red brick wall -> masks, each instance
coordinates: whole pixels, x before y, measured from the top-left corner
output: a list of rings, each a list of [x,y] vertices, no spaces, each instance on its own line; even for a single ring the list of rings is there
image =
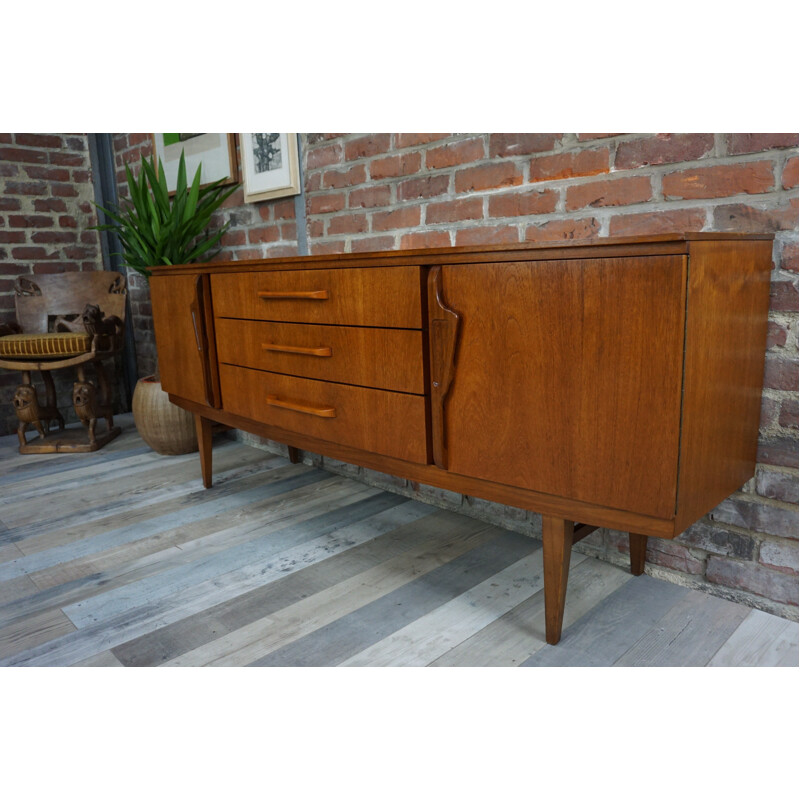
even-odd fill
[[[15,318],[13,284],[16,276],[102,269],[99,234],[87,228],[98,223],[92,202],[94,198],[87,138],[86,134],[0,133],[0,323]],[[20,382],[19,373],[0,370],[0,435],[16,430],[17,421],[11,403],[14,390]],[[68,422],[75,419],[71,403],[71,378],[56,375],[60,410]]]

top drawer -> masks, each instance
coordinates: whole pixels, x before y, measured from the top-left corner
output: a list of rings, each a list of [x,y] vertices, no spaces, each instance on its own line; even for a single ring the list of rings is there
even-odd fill
[[[221,274],[211,275],[212,297],[215,316],[290,322],[422,329],[420,267],[379,267],[381,268],[319,269]]]

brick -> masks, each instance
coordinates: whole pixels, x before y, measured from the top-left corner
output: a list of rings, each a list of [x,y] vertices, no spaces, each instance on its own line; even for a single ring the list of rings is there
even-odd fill
[[[24,196],[37,196],[46,195],[48,191],[47,185],[42,182],[30,182],[8,181],[5,184],[4,194],[8,194]],[[77,196],[77,191],[73,190]]]
[[[272,226],[263,226],[254,228],[250,228],[247,232],[249,244],[258,244],[269,243],[278,241],[280,237],[278,226],[270,225]]]
[[[519,235],[516,226],[505,226],[503,227],[478,227],[461,229],[456,231],[456,246],[517,243],[519,242]]]
[[[73,259],[78,259],[93,258],[97,256],[97,252],[96,248],[76,245],[65,247],[63,250],[64,255],[68,258]]]
[[[242,230],[228,230],[223,236],[220,243],[222,247],[231,247],[242,246],[246,244],[246,233]]]
[[[455,191],[458,193],[480,191],[519,185],[523,182],[521,170],[515,165],[509,162],[501,162],[502,163],[484,165],[460,170],[455,173]]]
[[[769,567],[786,574],[798,575],[798,546],[796,542],[786,541],[766,541],[761,544],[758,562],[763,565]]]
[[[366,170],[363,164],[357,165],[349,169],[336,171],[330,170],[323,173],[322,184],[324,188],[342,188],[366,182]]]
[[[798,605],[798,585],[795,577],[749,562],[738,562],[713,556],[709,556],[706,572],[706,580],[712,583],[738,589],[742,589],[777,602],[792,605]]]
[[[289,198],[287,199],[280,199],[271,203],[273,211],[273,217],[277,220],[294,220],[296,217],[294,198]]]
[[[299,250],[296,244],[279,244],[281,245],[269,246],[266,251],[266,257],[273,258],[281,258],[294,257],[299,255]]]
[[[34,210],[38,212],[64,212],[67,210],[67,206],[64,200],[59,198],[38,198],[34,200]]]
[[[43,247],[26,246],[13,248],[11,252],[13,258],[24,260],[28,259],[33,260],[45,260],[58,257],[56,252],[50,253]]]
[[[798,147],[798,133],[734,133],[727,136],[728,153],[732,155],[759,152],[776,148],[793,147]]]
[[[370,208],[386,206],[391,204],[391,187],[387,185],[369,186],[364,188],[351,191],[348,200],[349,208]]]
[[[17,211],[21,209],[21,203],[19,199],[8,197],[0,197],[0,211]]]
[[[447,193],[449,186],[450,179],[448,175],[431,175],[422,177],[406,179],[398,185],[397,194],[399,201],[405,201],[431,197]]]
[[[426,208],[426,224],[432,224],[450,222],[456,222],[464,220],[481,219],[483,215],[483,200],[478,197],[446,201],[429,204]]]
[[[780,268],[783,270],[798,273],[798,242],[785,242],[782,246],[780,256]]]
[[[379,236],[377,237],[362,238],[355,240],[351,243],[351,252],[373,252],[394,249],[394,236]]]
[[[297,226],[295,222],[290,222],[285,224],[280,225],[280,235],[282,240],[287,241],[295,241],[297,237]]]
[[[679,542],[651,537],[648,542],[646,559],[648,563],[674,570],[691,575],[700,575],[704,572],[705,562],[695,557]]]
[[[77,227],[78,225],[76,218],[70,215],[62,215],[58,217],[58,221],[61,226],[67,228]]]
[[[11,133],[0,133],[0,144],[10,144],[14,141]]]
[[[345,251],[345,242],[342,240],[333,242],[313,243],[310,246],[310,255],[322,255],[342,253]]]
[[[306,176],[305,181],[305,191],[310,192],[317,191],[321,189],[321,173],[313,173]]]
[[[639,176],[612,180],[603,180],[567,187],[566,210],[574,210],[586,207],[598,207],[617,206],[644,202],[651,199],[652,191],[649,178],[644,176]]]
[[[421,167],[421,154],[417,152],[416,152],[372,160],[369,165],[370,175],[373,180],[379,180],[387,178],[406,176],[417,173]]]
[[[606,148],[599,148],[567,152],[535,157],[530,161],[530,182],[536,182],[590,176],[610,172],[610,150]]]
[[[415,498],[439,507],[447,509],[457,509],[461,507],[463,500],[463,495],[452,491],[417,483],[410,480],[409,485],[414,492]]]
[[[779,357],[773,354],[768,354],[766,358],[764,377],[764,387],[766,388],[790,391],[797,391],[798,387],[798,364],[796,360],[791,360]]]
[[[796,156],[787,160],[782,175],[781,185],[783,189],[787,189],[796,188],[798,185],[798,157]]]
[[[498,133],[490,135],[489,144],[490,157],[512,157],[553,150],[564,134],[558,133]]]
[[[794,474],[767,469],[759,466],[756,472],[756,491],[761,496],[789,503],[798,503],[798,476]]]
[[[54,221],[52,217],[40,215],[11,215],[8,219],[10,227],[21,228],[44,228],[53,227]]]
[[[788,326],[784,324],[771,320],[768,321],[767,341],[767,350],[783,347],[786,344],[788,332]]]
[[[335,143],[312,149],[308,151],[306,163],[306,169],[311,170],[336,164],[341,163],[343,150],[341,143]]]
[[[30,179],[60,182],[68,182],[71,180],[70,171],[62,167],[52,167],[30,166],[24,169]]]
[[[333,217],[328,221],[327,232],[328,235],[337,235],[344,234],[363,233],[368,230],[367,218],[365,214],[346,214]]]
[[[307,207],[307,211],[309,215],[328,213],[344,210],[345,204],[345,197],[344,193],[339,192],[337,193],[331,193],[309,197]]]
[[[90,182],[91,178],[91,174],[89,170],[78,170],[76,169],[72,171],[72,181],[76,183],[86,183]]]
[[[798,287],[796,278],[787,280],[772,280],[770,287],[770,311],[775,312],[797,312],[798,308]]]
[[[763,209],[757,208],[741,203],[719,206],[714,211],[714,230],[722,232],[730,231],[748,233],[766,233],[784,230],[795,230],[797,226],[798,210],[797,198],[793,198],[788,204],[784,204],[775,208]]]
[[[762,395],[761,402],[759,428],[762,430],[768,430],[777,424],[778,415],[780,410],[780,403],[774,398]]]
[[[778,422],[781,427],[788,428],[798,429],[798,404],[797,395],[796,394],[783,400],[781,403],[780,413]]]
[[[761,439],[758,444],[757,459],[758,464],[798,468],[798,443],[797,438],[772,437]]]
[[[308,133],[306,136],[306,140],[309,145],[313,145],[323,141],[328,141],[347,135],[343,133]]]
[[[131,146],[137,146],[145,144],[152,145],[152,135],[149,133],[129,133],[129,142]]]
[[[391,148],[391,134],[387,133],[380,133],[367,136],[345,143],[345,160],[350,161],[386,153]]]
[[[677,209],[673,210],[636,214],[623,214],[612,217],[610,221],[609,236],[629,236],[645,234],[673,233],[688,231],[701,231],[705,224],[706,216],[704,209]]]
[[[752,560],[755,550],[755,542],[752,537],[710,525],[705,522],[701,521],[695,523],[680,535],[675,541],[711,553],[748,560]]]
[[[4,163],[0,163],[0,177],[8,178],[11,177],[15,177],[19,175],[19,166],[11,163],[6,162]]]
[[[0,161],[18,162],[34,164],[45,164],[47,161],[47,153],[42,150],[31,150],[14,147],[0,147]]]
[[[419,146],[448,137],[451,134],[445,133],[401,133],[396,135],[396,148],[401,148]]]
[[[50,187],[51,194],[58,197],[68,197],[73,198],[78,196],[79,194],[78,190],[71,184],[55,184]]]
[[[16,244],[25,242],[26,238],[26,232],[22,229],[17,231],[0,231],[0,243],[7,244]]]
[[[488,216],[495,217],[523,216],[550,213],[555,211],[559,195],[555,190],[520,192],[489,197]]]
[[[710,133],[692,133],[688,134],[659,134],[645,138],[620,142],[617,147],[614,165],[617,170],[696,160],[710,154],[714,148],[714,135]]]
[[[372,226],[374,231],[385,231],[418,226],[420,223],[420,208],[417,206],[407,206],[391,211],[376,213],[373,215]]]
[[[32,242],[42,244],[67,243],[73,243],[77,241],[77,234],[70,231],[37,231],[32,234]]]
[[[712,521],[719,522],[780,537],[798,539],[798,516],[796,510],[792,511],[763,503],[756,503],[734,498],[728,498],[710,512],[709,516]]]
[[[760,161],[740,164],[732,164],[692,169],[667,174],[662,177],[662,191],[665,198],[680,199],[690,199],[728,197],[743,193],[750,194],[758,194],[773,191],[775,182],[772,161]]]
[[[485,157],[485,150],[483,138],[473,138],[447,144],[428,150],[425,155],[425,164],[428,169],[442,169],[480,160]]]
[[[400,241],[400,247],[404,249],[416,249],[436,247],[449,247],[451,244],[449,232],[443,231],[424,231],[410,233],[403,235]]]
[[[540,242],[553,241],[553,242],[585,239],[598,236],[601,224],[594,218],[584,218],[575,220],[555,220],[538,226],[532,225],[527,226],[525,230],[525,241],[532,242]]]

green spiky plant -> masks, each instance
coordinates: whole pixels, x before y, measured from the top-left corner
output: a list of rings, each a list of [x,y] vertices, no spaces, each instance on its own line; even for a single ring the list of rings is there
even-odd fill
[[[98,230],[115,232],[123,246],[123,264],[149,279],[152,266],[182,264],[211,260],[220,250],[213,250],[229,227],[230,222],[215,231],[209,228],[212,215],[240,185],[223,186],[223,179],[201,187],[201,165],[188,186],[185,161],[183,151],[180,157],[175,194],[170,197],[163,165],[153,157],[148,161],[144,156],[137,180],[129,166],[125,166],[130,201],[125,207],[110,210],[96,204],[112,222],[93,227]]]

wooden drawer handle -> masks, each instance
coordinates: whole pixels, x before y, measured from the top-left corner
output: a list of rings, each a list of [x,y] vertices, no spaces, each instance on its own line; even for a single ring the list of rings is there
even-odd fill
[[[336,408],[328,406],[316,406],[298,403],[293,401],[281,399],[274,395],[267,395],[267,401],[268,405],[325,418],[332,418],[336,417]]]
[[[320,300],[327,300],[329,297],[327,290],[314,290],[310,291],[260,291],[257,293],[259,298],[270,300],[297,299]]]
[[[261,345],[263,350],[320,357],[332,357],[332,350],[329,346],[307,347],[275,344],[273,343],[265,343]]]

